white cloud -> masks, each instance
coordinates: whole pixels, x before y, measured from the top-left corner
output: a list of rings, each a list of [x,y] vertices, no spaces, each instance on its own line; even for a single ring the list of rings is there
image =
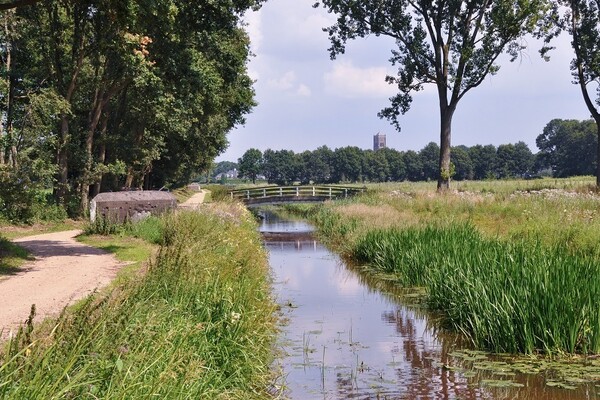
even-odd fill
[[[294,71],[288,71],[279,78],[271,79],[268,81],[268,85],[273,88],[278,89],[284,91],[292,89],[295,85],[297,79],[296,75]]]
[[[309,87],[303,84],[300,84],[296,92],[299,96],[306,97],[310,97],[311,93],[311,91]]]
[[[270,79],[267,83],[269,87],[277,90],[293,94],[298,96],[305,97],[309,97],[311,94],[311,90],[307,85],[303,83],[299,83],[295,71],[286,71],[282,76],[278,78]]]
[[[385,78],[389,73],[385,67],[358,68],[348,61],[335,62],[332,70],[324,74],[325,89],[330,94],[346,98],[386,98],[392,96],[395,92],[394,86],[385,82]]]

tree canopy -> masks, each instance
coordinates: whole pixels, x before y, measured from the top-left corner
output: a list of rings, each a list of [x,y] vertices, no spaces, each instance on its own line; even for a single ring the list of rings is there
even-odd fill
[[[321,5],[337,15],[337,22],[327,29],[332,44],[330,51],[332,58],[345,51],[346,43],[350,40],[371,35],[384,35],[395,39],[396,47],[392,52],[391,63],[399,68],[397,76],[387,76],[387,81],[397,86],[398,94],[391,98],[391,106],[381,111],[380,116],[388,118],[400,129],[399,115],[409,111],[413,93],[422,89],[425,84],[436,85],[439,101],[440,127],[440,148],[437,178],[439,189],[449,188],[450,168],[451,124],[453,115],[459,102],[465,94],[482,83],[486,76],[498,72],[497,58],[506,51],[515,59],[522,48],[520,39],[525,33],[533,31],[540,17],[547,7],[545,0],[415,0],[323,0],[314,5]]]
[[[540,165],[551,169],[555,177],[565,177],[577,175],[594,175],[596,170],[596,152],[598,140],[596,123],[592,120],[583,121],[554,119],[547,124],[542,133],[536,138],[536,143],[540,151],[538,155]]]
[[[192,175],[209,168],[214,158],[227,147],[226,133],[241,123],[254,106],[252,82],[245,69],[249,55],[249,39],[240,22],[244,11],[260,6],[261,0],[228,0],[216,2],[191,2],[180,0],[64,0],[60,1],[38,2],[3,13],[0,53],[0,110],[3,116],[0,129],[0,163],[14,172],[35,166],[54,176],[54,195],[61,204],[71,204],[74,212],[85,212],[89,198],[100,191],[127,188],[155,188],[187,182]]]

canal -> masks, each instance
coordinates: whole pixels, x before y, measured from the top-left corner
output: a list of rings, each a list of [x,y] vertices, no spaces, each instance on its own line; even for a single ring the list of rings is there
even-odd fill
[[[278,344],[279,356],[275,366],[280,376],[277,385],[289,399],[541,399],[555,400],[597,399],[600,389],[590,378],[595,373],[600,380],[600,361],[588,360],[580,366],[586,372],[564,372],[564,365],[536,359],[520,360],[508,355],[489,355],[462,347],[456,336],[438,333],[430,315],[418,306],[406,302],[406,298],[375,289],[312,236],[310,225],[303,221],[283,220],[266,211],[260,227],[270,256],[276,298],[281,307],[282,330]],[[579,365],[568,364],[570,370],[579,369]]]

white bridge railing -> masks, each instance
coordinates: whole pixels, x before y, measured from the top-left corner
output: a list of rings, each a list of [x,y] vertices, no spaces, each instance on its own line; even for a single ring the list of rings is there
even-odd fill
[[[277,201],[279,197],[281,202],[299,200],[294,198],[312,199],[316,201],[322,201],[328,199],[336,199],[349,197],[365,191],[366,187],[324,185],[305,185],[303,186],[268,186],[262,187],[232,190],[230,193],[232,199],[236,198],[247,203],[252,202],[270,201],[268,200]]]

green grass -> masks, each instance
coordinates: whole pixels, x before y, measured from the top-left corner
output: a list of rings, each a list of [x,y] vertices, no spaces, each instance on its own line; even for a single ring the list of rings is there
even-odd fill
[[[18,272],[23,264],[33,259],[26,250],[12,243],[4,238],[0,237],[0,280],[4,276],[12,275]]]
[[[0,357],[0,398],[48,399],[53,398],[103,399],[144,398],[191,398],[246,399],[266,397],[271,375],[269,368],[272,359],[275,319],[275,306],[271,299],[267,260],[251,217],[236,205],[206,207],[202,212],[181,212],[167,216],[163,222],[163,245],[145,274],[134,274],[106,294],[90,297],[73,311],[65,312],[54,325],[51,335],[43,331],[30,333],[26,327]]]
[[[0,225],[0,229],[2,232],[2,236],[8,239],[14,239],[27,236],[77,229],[81,229],[84,224],[83,221],[67,220],[69,219],[58,222],[49,222],[37,223],[29,225],[24,224],[18,225]]]
[[[469,225],[453,225],[445,227],[435,227],[379,230],[369,232],[355,244],[353,255],[358,262],[367,262],[374,271],[394,275],[402,286],[424,286],[427,290],[430,309],[443,312],[446,324],[456,331],[461,332],[477,346],[497,352],[550,353],[589,353],[596,354],[600,352],[600,265],[597,260],[585,254],[573,255],[561,248],[552,248],[530,241],[502,241],[485,239]]]

